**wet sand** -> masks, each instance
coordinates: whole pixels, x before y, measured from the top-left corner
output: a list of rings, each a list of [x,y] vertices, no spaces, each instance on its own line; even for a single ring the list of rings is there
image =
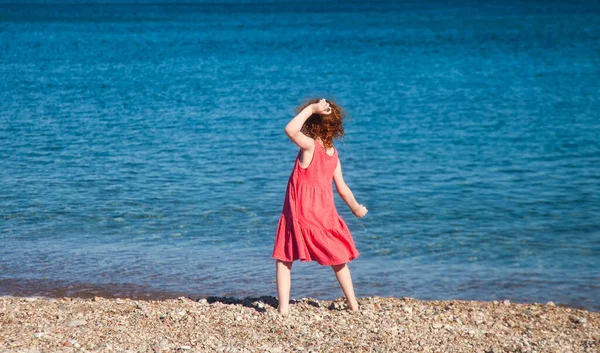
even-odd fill
[[[88,299],[63,297],[55,299],[43,298],[0,297],[0,352],[292,352],[474,352],[478,353],[519,352],[600,352],[600,313],[546,303],[523,304],[506,301],[485,302],[452,300],[442,301],[426,301],[405,297],[400,299],[375,297],[359,299],[360,309],[357,313],[346,311],[342,300],[328,301],[305,299],[292,302],[289,316],[283,317],[276,313],[276,298],[270,297],[236,299],[217,297],[202,299],[181,298],[161,300],[141,300],[97,297]]]

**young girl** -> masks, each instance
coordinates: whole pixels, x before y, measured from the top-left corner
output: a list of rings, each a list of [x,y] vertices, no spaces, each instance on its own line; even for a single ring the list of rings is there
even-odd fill
[[[337,191],[356,217],[362,217],[367,213],[367,209],[356,201],[351,191],[343,179],[340,162],[333,144],[333,139],[344,135],[342,110],[335,103],[322,99],[312,101],[299,108],[299,112],[285,127],[286,134],[300,149],[292,172],[288,181],[285,199],[274,243],[273,256],[276,260],[276,275],[279,304],[278,312],[286,315],[289,309],[290,276],[293,260],[309,261],[314,260],[323,265],[331,266],[344,293],[349,310],[358,311],[358,304],[355,298],[350,272],[346,264],[360,255],[346,224],[338,214],[335,207],[331,181],[335,182]]]

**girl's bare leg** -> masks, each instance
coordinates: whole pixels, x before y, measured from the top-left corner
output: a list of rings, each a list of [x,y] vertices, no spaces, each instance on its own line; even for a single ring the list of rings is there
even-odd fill
[[[340,265],[333,265],[331,266],[335,273],[338,281],[342,289],[347,301],[348,307],[351,311],[358,311],[358,303],[356,300],[351,277],[349,269],[345,263]]]
[[[291,282],[291,270],[293,262],[284,262],[277,259],[276,266],[276,274],[277,292],[279,304],[278,310],[280,314],[287,314],[289,309],[289,302]]]

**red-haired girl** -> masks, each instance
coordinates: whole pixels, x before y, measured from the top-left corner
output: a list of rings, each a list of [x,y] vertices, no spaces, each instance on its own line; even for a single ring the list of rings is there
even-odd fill
[[[336,150],[333,146],[333,139],[344,136],[343,121],[343,110],[331,101],[315,99],[300,107],[297,114],[285,127],[286,134],[300,149],[292,172],[288,182],[283,209],[278,225],[272,257],[276,259],[276,275],[279,304],[278,313],[287,314],[289,309],[290,277],[293,260],[316,261],[320,264],[332,266],[346,299],[348,308],[353,311],[358,310],[350,273],[346,264],[359,256],[349,229],[343,219],[338,215],[334,202],[332,186],[332,178],[335,183],[337,191],[356,217],[362,217],[369,211],[355,200],[352,192],[343,179],[341,166]]]

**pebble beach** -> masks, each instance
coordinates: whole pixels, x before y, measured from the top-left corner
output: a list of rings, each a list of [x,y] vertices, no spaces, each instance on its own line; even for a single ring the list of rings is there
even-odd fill
[[[486,302],[457,300],[429,301],[407,297],[397,298],[371,297],[359,298],[360,309],[356,312],[347,311],[343,300],[325,301],[308,298],[292,301],[289,315],[281,316],[276,311],[277,300],[272,297],[246,298],[241,299],[225,297],[191,298],[185,297],[163,300],[141,300],[97,297],[87,298],[0,297],[0,352],[274,352],[466,352],[487,353],[510,352],[561,352],[600,352],[600,313],[574,308],[558,306],[553,303],[514,303],[507,300]]]

